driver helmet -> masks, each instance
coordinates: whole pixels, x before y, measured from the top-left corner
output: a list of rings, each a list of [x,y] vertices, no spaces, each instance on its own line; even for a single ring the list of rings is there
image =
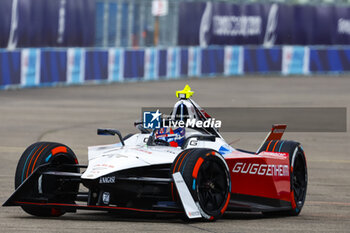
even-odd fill
[[[163,140],[167,142],[173,147],[181,147],[183,144],[185,140],[185,128],[181,127],[174,129],[168,127],[165,127],[158,129],[155,134],[155,138]]]

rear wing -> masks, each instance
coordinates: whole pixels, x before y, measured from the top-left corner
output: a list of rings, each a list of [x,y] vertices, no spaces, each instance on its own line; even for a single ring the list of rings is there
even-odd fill
[[[258,153],[264,144],[265,142],[273,140],[280,140],[282,137],[285,130],[287,126],[286,124],[273,124],[271,130],[269,133],[258,149],[256,153]]]

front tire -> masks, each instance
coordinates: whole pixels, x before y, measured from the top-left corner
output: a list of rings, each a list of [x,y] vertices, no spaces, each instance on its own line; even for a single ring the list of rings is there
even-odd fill
[[[15,176],[15,187],[16,189],[34,172],[37,167],[50,162],[53,166],[49,168],[52,171],[63,171],[62,169],[57,168],[58,165],[65,164],[78,164],[78,161],[73,151],[68,147],[60,143],[44,142],[37,142],[27,148],[22,155],[18,163]],[[41,187],[38,183],[32,189],[33,195],[49,197],[50,201],[70,203],[74,202],[75,196],[73,193],[77,193],[79,188],[79,184],[72,183],[65,186],[64,188],[60,187],[60,182],[55,178],[41,178]],[[32,215],[44,217],[57,217],[63,215],[65,211],[55,208],[27,206],[21,206],[24,211]],[[79,168],[72,167],[64,171],[69,172],[79,173]],[[71,194],[65,194],[57,195],[53,192],[60,188],[64,192],[70,193]],[[42,193],[38,193],[40,189]]]
[[[201,149],[194,149],[186,150],[179,154],[172,165],[171,170],[172,174],[177,172],[181,172],[187,186],[203,217],[208,220],[212,221],[221,217],[226,210],[230,197],[230,185],[231,185],[229,172],[226,163],[221,154],[213,150],[199,148]]]

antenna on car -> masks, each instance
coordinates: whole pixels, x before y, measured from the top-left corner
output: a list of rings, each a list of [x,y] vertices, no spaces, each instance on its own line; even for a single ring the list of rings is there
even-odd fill
[[[194,91],[191,91],[191,89],[189,85],[186,85],[183,90],[176,91],[176,97],[182,99],[189,99],[194,93]]]

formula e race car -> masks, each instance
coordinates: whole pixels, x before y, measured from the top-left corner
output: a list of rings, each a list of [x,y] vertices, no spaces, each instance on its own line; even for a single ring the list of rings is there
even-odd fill
[[[144,120],[134,124],[142,132],[122,137],[120,131],[113,129],[98,129],[98,135],[117,135],[120,142],[112,145],[94,146],[88,148],[88,165],[80,165],[76,156],[70,148],[59,143],[45,142],[37,142],[27,148],[19,160],[15,176],[15,191],[2,206],[21,206],[24,211],[32,215],[41,216],[59,216],[67,212],[75,212],[79,209],[98,210],[113,212],[134,212],[178,215],[190,219],[200,218],[210,220],[218,219],[227,211],[253,211],[268,214],[298,215],[304,204],[308,180],[306,160],[302,146],[298,142],[281,140],[287,125],[273,125],[271,131],[255,153],[231,147],[222,137],[215,125],[211,124],[207,127],[203,127],[205,121],[212,119],[203,109],[190,98],[193,92],[187,84],[184,90],[175,92],[179,99],[172,111],[160,124],[155,120],[161,115],[159,111],[147,113],[152,115],[147,124]]]

